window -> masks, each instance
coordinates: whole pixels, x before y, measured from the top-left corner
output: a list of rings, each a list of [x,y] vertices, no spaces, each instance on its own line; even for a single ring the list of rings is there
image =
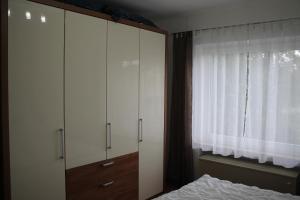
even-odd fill
[[[200,148],[204,151],[211,151],[215,154],[240,156],[257,159],[261,162],[271,161],[275,164],[287,167],[300,166],[300,19],[279,22],[267,23],[197,31],[194,33],[193,50],[193,127],[192,131],[193,141],[193,148]]]

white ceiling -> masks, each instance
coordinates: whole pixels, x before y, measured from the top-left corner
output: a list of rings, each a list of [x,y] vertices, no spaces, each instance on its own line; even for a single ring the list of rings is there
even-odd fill
[[[238,2],[245,1],[247,0],[102,0],[109,5],[115,5],[146,17],[153,18],[167,17],[192,11],[203,8],[221,6],[227,4],[232,4]]]

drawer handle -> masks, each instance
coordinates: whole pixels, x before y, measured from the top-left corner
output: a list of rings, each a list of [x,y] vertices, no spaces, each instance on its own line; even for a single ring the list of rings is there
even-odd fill
[[[100,185],[103,187],[107,187],[115,183],[113,182],[115,181],[111,181],[103,184]]]
[[[106,167],[113,165],[114,165],[114,161],[106,163],[105,163],[101,166]]]

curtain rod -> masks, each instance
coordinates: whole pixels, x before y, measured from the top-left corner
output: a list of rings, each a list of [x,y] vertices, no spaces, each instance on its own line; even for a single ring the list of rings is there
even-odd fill
[[[284,19],[274,20],[259,22],[248,23],[233,25],[219,26],[215,27],[207,28],[192,30],[193,31],[199,31],[208,30],[215,29],[228,28],[232,27],[245,26],[249,25],[262,24],[267,23],[278,22],[283,21],[296,20],[300,20],[300,17],[297,17],[293,18],[288,18]],[[179,31],[178,33],[180,33]]]

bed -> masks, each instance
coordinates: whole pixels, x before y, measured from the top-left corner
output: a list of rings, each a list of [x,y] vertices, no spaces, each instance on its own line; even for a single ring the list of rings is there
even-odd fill
[[[248,186],[241,184],[235,184],[229,181],[221,180],[212,177],[208,175],[205,175],[197,180],[191,183],[186,185],[179,189],[163,195],[154,200],[300,200],[300,196],[294,196],[290,194],[285,194],[269,190],[260,189],[260,188],[252,186]]]

